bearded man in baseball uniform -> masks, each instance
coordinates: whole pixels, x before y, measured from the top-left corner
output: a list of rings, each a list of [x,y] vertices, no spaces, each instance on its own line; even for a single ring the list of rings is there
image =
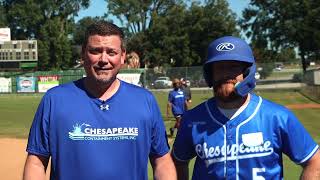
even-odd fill
[[[208,48],[208,56],[204,66],[204,76],[209,87],[213,87],[214,97],[204,102],[193,109],[188,111],[183,115],[180,128],[174,143],[172,154],[177,170],[179,180],[188,180],[188,161],[196,156],[192,179],[196,180],[223,179],[283,179],[283,160],[282,153],[286,154],[291,160],[303,167],[301,179],[320,179],[320,153],[318,145],[291,111],[284,107],[252,93],[255,86],[255,76],[256,66],[252,51],[248,44],[244,40],[230,36],[226,36],[213,41]]]

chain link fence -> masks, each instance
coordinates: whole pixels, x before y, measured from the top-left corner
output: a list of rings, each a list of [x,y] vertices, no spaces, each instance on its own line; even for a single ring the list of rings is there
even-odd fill
[[[258,89],[288,89],[293,88],[302,90],[304,94],[311,94],[313,99],[320,99],[319,84],[320,86],[320,77],[319,67],[315,66],[310,68],[305,75],[304,73],[303,75],[301,66],[297,64],[269,63],[257,64],[257,71],[256,75]],[[196,89],[207,88],[207,85],[203,77],[203,70],[202,66],[194,66],[190,67],[163,67],[148,69],[122,69],[119,74],[125,74],[132,79],[136,79],[134,83],[135,84],[139,85],[151,90],[161,90],[166,91],[172,88],[172,81],[175,77],[179,79],[184,78],[191,89]],[[53,75],[59,77],[59,84],[65,83],[79,79],[85,76],[85,72],[82,68],[78,69],[59,71],[48,71],[26,72],[0,72],[0,78],[4,78],[11,79],[10,86],[11,84],[11,89],[7,93],[17,93],[17,84],[16,79],[21,76],[28,77],[49,76]],[[4,81],[0,81],[0,86],[3,85]],[[38,92],[36,88],[35,92]]]

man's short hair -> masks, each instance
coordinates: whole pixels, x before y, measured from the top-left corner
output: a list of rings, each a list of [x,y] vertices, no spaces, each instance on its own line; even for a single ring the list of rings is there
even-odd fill
[[[83,51],[87,45],[89,37],[95,35],[105,36],[116,35],[120,37],[121,43],[121,49],[124,50],[125,50],[124,34],[121,28],[120,28],[114,24],[103,20],[100,20],[96,22],[87,27],[85,34],[84,43],[83,41],[82,47]]]

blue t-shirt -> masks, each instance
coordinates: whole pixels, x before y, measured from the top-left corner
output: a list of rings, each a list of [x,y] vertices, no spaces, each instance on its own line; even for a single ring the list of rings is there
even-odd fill
[[[172,90],[170,91],[168,97],[168,101],[171,103],[172,107],[171,105],[172,114],[175,116],[182,115],[185,111],[185,103],[186,99],[184,95],[184,92],[180,89],[176,89],[178,90]]]
[[[168,153],[169,149],[167,141],[165,128],[159,108],[153,95],[148,91],[142,88],[121,81],[120,87],[116,93],[110,98],[104,102],[97,98],[90,96],[83,86],[83,79],[77,81],[50,89],[44,96],[35,115],[33,123],[30,131],[27,149],[29,153],[48,157],[51,156],[51,179],[68,180],[75,179],[80,180],[97,179],[148,180],[148,158],[155,156],[162,156]]]
[[[282,153],[286,154],[291,160],[298,164],[304,163],[313,156],[319,147],[295,116],[294,114],[284,107],[264,99],[251,93],[250,103],[238,116],[231,120],[227,119],[218,109],[214,97],[191,110],[186,112],[182,119],[182,123],[178,132],[173,148],[173,154],[175,158],[181,161],[187,161],[196,156],[196,160],[193,173],[193,180],[230,179],[283,179]]]

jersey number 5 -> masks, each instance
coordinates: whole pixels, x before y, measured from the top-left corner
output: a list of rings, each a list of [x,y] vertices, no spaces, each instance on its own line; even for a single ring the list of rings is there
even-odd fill
[[[252,174],[253,180],[265,180],[265,178],[263,176],[259,175],[258,174],[258,173],[263,172],[265,172],[265,168],[253,168],[252,170]]]

